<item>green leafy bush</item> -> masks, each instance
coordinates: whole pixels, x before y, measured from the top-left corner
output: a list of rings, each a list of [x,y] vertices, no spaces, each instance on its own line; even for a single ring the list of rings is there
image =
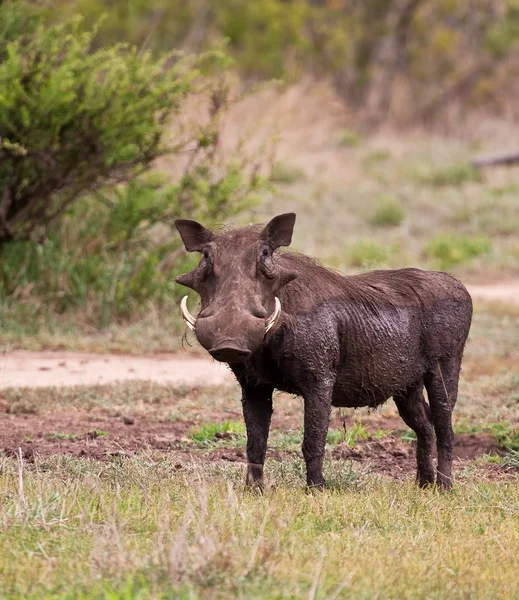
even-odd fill
[[[481,175],[479,171],[475,169],[469,164],[462,163],[450,165],[427,174],[421,175],[418,178],[421,183],[437,187],[456,186],[460,186],[469,182],[481,182]]]
[[[370,224],[377,226],[390,227],[394,227],[400,225],[404,219],[405,215],[402,207],[398,199],[393,197],[386,197],[379,201],[374,212],[369,220]]]
[[[488,238],[480,236],[467,237],[463,236],[441,234],[430,240],[426,247],[426,255],[435,262],[440,269],[447,269],[458,264],[465,262],[471,259],[490,252],[492,248],[491,242]]]
[[[355,130],[347,129],[342,134],[340,138],[340,145],[344,147],[357,147],[362,143],[363,139],[361,135]]]
[[[18,319],[34,322],[49,314],[80,313],[82,322],[99,328],[115,321],[141,318],[148,312],[171,306],[180,290],[174,284],[174,273],[195,259],[186,255],[172,225],[176,218],[189,216],[210,225],[223,222],[255,203],[267,180],[257,174],[257,164],[239,145],[235,154],[226,148],[225,157],[219,143],[221,121],[232,101],[225,59],[218,61],[218,76],[202,77],[189,60],[172,63],[172,56],[156,61],[150,56],[122,46],[91,51],[92,34],[80,32],[78,22],[34,29],[33,33],[8,44],[4,60],[0,59],[0,80],[8,85],[0,87],[0,158],[0,180],[9,183],[0,190],[0,298],[3,316],[15,312]],[[171,169],[167,177],[157,172],[155,159],[168,151]],[[195,100],[204,107],[192,116],[182,110],[185,99]],[[173,141],[163,142],[164,130]]]
[[[305,173],[300,169],[294,166],[279,162],[273,164],[271,172],[271,180],[276,183],[285,184],[291,184],[305,179]]]
[[[388,255],[386,248],[376,242],[365,240],[360,240],[351,247],[348,253],[348,261],[351,266],[356,267],[368,268],[380,265],[387,261]]]
[[[0,199],[0,240],[41,238],[55,219],[85,192],[97,190],[103,186],[128,181],[147,168],[159,156],[170,150],[161,142],[163,128],[188,93],[196,72],[188,62],[178,61],[173,64],[170,56],[157,61],[148,54],[120,45],[91,51],[93,33],[80,31],[79,19],[47,28],[40,27],[7,44],[0,65],[0,178],[3,183]],[[0,5],[0,21],[10,10],[10,2]],[[12,27],[16,28],[17,20],[13,18]]]

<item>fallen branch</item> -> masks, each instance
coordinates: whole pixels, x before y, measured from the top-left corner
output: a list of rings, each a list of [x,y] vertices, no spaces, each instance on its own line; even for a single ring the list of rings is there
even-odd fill
[[[472,161],[472,166],[475,168],[489,167],[494,166],[507,165],[511,165],[519,163],[519,151],[515,151],[502,154],[498,154],[483,156],[477,158]]]

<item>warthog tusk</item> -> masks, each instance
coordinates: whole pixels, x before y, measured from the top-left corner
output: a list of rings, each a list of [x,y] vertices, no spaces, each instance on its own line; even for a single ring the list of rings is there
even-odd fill
[[[195,327],[196,319],[192,316],[187,307],[187,301],[188,297],[187,295],[183,297],[180,305],[181,313],[182,317],[186,323],[189,328],[194,331]]]
[[[275,308],[271,316],[266,320],[265,333],[266,334],[274,325],[278,319],[281,312],[281,305],[280,301],[276,296],[275,298]]]

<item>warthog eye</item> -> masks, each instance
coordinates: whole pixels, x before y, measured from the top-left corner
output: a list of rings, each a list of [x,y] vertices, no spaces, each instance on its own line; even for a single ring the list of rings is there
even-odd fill
[[[265,248],[264,248],[262,252],[262,254],[264,257],[268,256],[270,252],[269,253],[269,249]]]
[[[203,253],[204,258],[208,258],[209,257],[209,253],[207,249],[205,249],[204,248]]]

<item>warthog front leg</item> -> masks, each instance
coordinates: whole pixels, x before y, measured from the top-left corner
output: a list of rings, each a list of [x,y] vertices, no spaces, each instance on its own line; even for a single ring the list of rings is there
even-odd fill
[[[316,487],[320,488],[325,487],[325,480],[323,474],[323,463],[331,410],[332,385],[322,385],[304,396],[304,436],[302,449],[306,464],[307,472],[307,485],[312,488]]]
[[[251,387],[242,387],[242,401],[243,411],[247,432],[247,458],[248,462],[246,484],[249,486],[256,486],[262,489],[264,484],[263,471],[272,412],[272,398],[273,388],[265,386]]]

